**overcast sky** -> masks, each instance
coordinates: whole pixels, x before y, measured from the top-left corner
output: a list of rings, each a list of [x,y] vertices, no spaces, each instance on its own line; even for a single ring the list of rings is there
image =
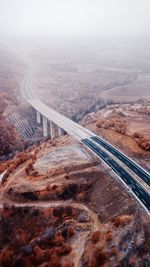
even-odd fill
[[[9,34],[54,34],[58,35],[63,34],[72,35],[81,34],[79,35],[98,34],[150,34],[150,0],[0,0],[0,33]]]

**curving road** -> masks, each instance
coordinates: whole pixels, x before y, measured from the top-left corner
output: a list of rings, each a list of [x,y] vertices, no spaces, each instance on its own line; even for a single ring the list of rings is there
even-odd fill
[[[23,81],[22,86],[22,92],[23,96],[29,104],[50,121],[52,121],[69,134],[81,142],[97,156],[106,163],[119,178],[134,195],[135,197],[146,210],[146,211],[150,212],[150,194],[140,181],[141,180],[149,186],[150,186],[150,174],[135,162],[119,150],[113,146],[101,137],[97,136],[92,132],[75,122],[71,120],[59,113],[52,109],[46,105],[33,93],[32,88],[32,83],[34,75],[34,71],[32,67],[27,73]]]

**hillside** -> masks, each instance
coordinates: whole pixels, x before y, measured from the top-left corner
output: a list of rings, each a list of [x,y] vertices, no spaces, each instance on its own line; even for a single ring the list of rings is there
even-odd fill
[[[140,267],[149,259],[150,243],[149,217],[130,193],[126,190],[118,179],[106,166],[91,154],[79,143],[75,141],[70,137],[65,136],[56,139],[43,142],[39,145],[35,145],[23,153],[17,155],[14,159],[1,164],[1,171],[7,170],[0,189],[0,197],[1,201],[0,212],[1,215],[0,226],[2,230],[0,237],[1,250],[0,257],[0,266],[6,266],[85,266],[89,267],[104,266],[120,266],[126,262],[132,265],[140,261]]]
[[[20,63],[17,59],[14,54],[7,46],[2,46],[4,45],[0,44],[0,55],[1,59],[0,66],[0,159],[7,158],[7,155],[12,156],[15,151],[19,150],[24,148],[23,144],[24,144],[22,139],[19,135],[16,129],[13,124],[9,121],[7,114],[12,111],[15,106],[19,105],[19,98],[17,98],[18,93],[17,95],[16,93],[18,90],[19,85],[21,77],[21,67]],[[14,64],[15,66],[15,71],[14,68]]]
[[[136,266],[141,267],[146,266],[150,260],[150,219],[148,214],[114,173],[107,166],[80,143],[67,135],[51,140],[42,138],[42,126],[37,126],[35,112],[21,97],[20,87],[26,68],[10,48],[7,50],[0,46],[1,61],[0,66],[0,153],[1,160],[0,165],[0,205],[0,267],[28,267],[32,266],[47,267],[104,267]],[[148,99],[146,99],[148,88],[146,83],[143,98],[137,100],[136,96],[132,97],[128,103],[122,103],[127,96],[130,85],[122,94],[122,99],[118,93],[127,83],[133,85],[139,82],[137,75],[141,69],[148,71],[148,67],[145,63],[138,67],[136,60],[129,64],[123,57],[119,60],[125,60],[123,71],[118,69],[122,61],[118,61],[118,68],[114,69],[113,62],[109,65],[110,69],[106,70],[103,64],[107,57],[102,58],[99,65],[96,50],[90,52],[81,47],[75,46],[74,51],[70,51],[69,45],[70,62],[66,62],[59,47],[39,54],[39,47],[35,50],[29,49],[29,54],[34,61],[37,68],[36,78],[32,87],[45,102],[67,116],[72,117],[83,125],[104,138],[133,158],[145,168],[150,171],[150,121],[149,116],[150,112]],[[111,101],[101,98],[102,94],[106,94],[110,90]],[[113,104],[112,97],[118,94],[119,104]],[[49,64],[49,55],[53,60]]]
[[[112,144],[120,149],[132,158],[133,158],[140,164],[149,171],[150,169],[150,115],[149,117],[150,111],[150,107],[149,103],[136,103],[132,104],[124,104],[110,105],[94,113],[94,112],[87,115],[81,120],[81,124],[87,127],[97,134],[103,137],[107,140]]]

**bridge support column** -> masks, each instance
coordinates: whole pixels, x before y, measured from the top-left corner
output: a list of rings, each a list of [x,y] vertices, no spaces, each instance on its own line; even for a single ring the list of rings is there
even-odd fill
[[[50,135],[51,139],[55,138],[55,133],[54,124],[51,120],[50,123]]]
[[[40,124],[41,122],[41,117],[40,112],[36,110],[37,123]]]
[[[48,126],[47,119],[44,115],[43,117],[43,133],[44,137],[47,137],[48,135]]]
[[[64,132],[62,128],[58,127],[58,131],[60,138],[64,133]]]

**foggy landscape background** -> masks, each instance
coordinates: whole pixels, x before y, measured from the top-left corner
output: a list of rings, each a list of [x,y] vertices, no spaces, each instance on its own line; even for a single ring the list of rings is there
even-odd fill
[[[0,0],[0,263],[0,267],[33,266],[67,267],[128,266],[150,266],[150,219],[149,215],[150,207],[149,193],[150,189],[150,29],[150,0]]]
[[[106,35],[119,34],[123,35],[126,34],[150,34],[150,15],[149,17],[150,4],[149,0],[93,0],[62,0],[20,0],[0,0],[0,33],[5,35],[9,34],[14,35],[66,35],[70,36],[81,35],[98,35],[102,34]]]

